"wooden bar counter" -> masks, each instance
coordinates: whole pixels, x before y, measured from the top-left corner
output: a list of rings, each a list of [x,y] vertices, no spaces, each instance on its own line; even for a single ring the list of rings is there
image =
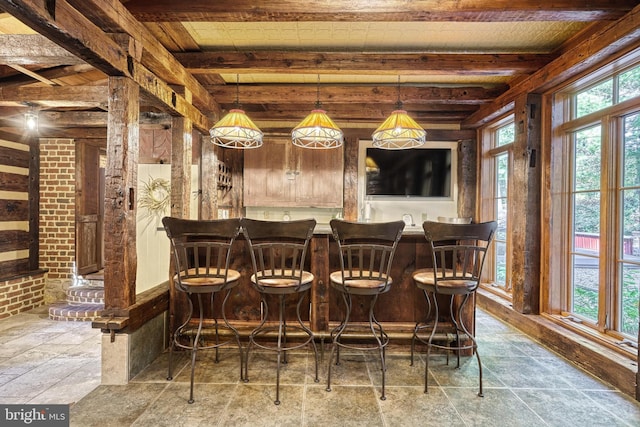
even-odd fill
[[[407,341],[410,337],[416,322],[424,319],[428,307],[421,290],[417,289],[412,279],[412,273],[417,269],[431,266],[431,256],[421,228],[411,227],[405,231],[396,251],[391,273],[393,280],[393,284],[389,292],[380,295],[375,308],[376,317],[390,335],[400,341]],[[329,278],[330,272],[339,270],[338,247],[331,234],[329,226],[321,224],[317,226],[309,248],[308,267],[315,277],[307,302],[303,302],[302,317],[310,321],[311,329],[321,337],[326,336],[335,325],[341,320],[344,304],[339,294],[331,289]],[[231,267],[241,273],[240,284],[232,291],[226,306],[227,319],[238,326],[242,334],[248,333],[259,322],[261,314],[261,304],[260,295],[253,288],[249,279],[252,273],[250,257],[245,240],[241,235],[237,240]],[[179,325],[184,317],[179,314],[186,311],[188,304],[183,293],[178,292],[171,306],[172,324]],[[351,320],[367,322],[368,300],[356,298],[352,312]],[[470,330],[474,330],[474,301],[469,301],[464,313],[466,324]],[[449,301],[440,299],[440,319],[444,322],[450,322]],[[295,301],[291,300],[287,308],[289,318],[295,319]],[[269,312],[269,319],[275,319],[276,312]],[[310,306],[309,317],[303,307]],[[221,298],[215,303],[220,307]]]

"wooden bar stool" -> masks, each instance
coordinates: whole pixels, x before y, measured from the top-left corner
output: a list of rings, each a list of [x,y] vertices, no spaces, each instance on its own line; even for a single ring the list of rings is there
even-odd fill
[[[263,308],[260,324],[251,332],[247,349],[244,378],[245,382],[249,381],[248,372],[248,364],[250,352],[253,346],[263,349],[277,352],[276,391],[275,405],[280,405],[279,383],[281,363],[287,363],[287,352],[311,344],[314,352],[315,362],[315,382],[318,382],[318,354],[313,332],[305,324],[301,317],[301,305],[313,283],[314,275],[305,269],[306,252],[316,224],[314,219],[291,221],[262,221],[243,218],[241,222],[242,229],[249,246],[253,270],[251,281],[254,287],[260,294]],[[286,298],[290,294],[298,297],[296,308],[296,324],[288,324],[286,317]],[[279,304],[277,324],[267,323],[269,311],[269,300],[266,296],[275,296]],[[303,339],[296,341],[288,341],[287,334],[291,331],[302,332]],[[276,344],[265,342],[266,335],[276,331]]]
[[[429,360],[432,348],[444,349],[447,353],[447,363],[449,351],[457,351],[457,367],[460,367],[460,350],[470,349],[475,353],[479,368],[479,396],[483,396],[482,379],[482,366],[474,335],[465,325],[463,311],[467,302],[475,293],[480,282],[486,251],[493,238],[497,225],[496,221],[474,224],[457,224],[425,221],[423,225],[424,233],[432,255],[432,268],[420,269],[413,272],[413,279],[417,287],[422,289],[428,305],[425,322],[416,322],[411,345],[411,364],[413,364],[414,350],[416,340],[427,345],[424,392],[428,393],[428,378]],[[438,294],[449,296],[453,328],[454,340],[448,340],[447,346],[433,343],[439,324]],[[458,295],[463,297],[456,314],[454,308],[454,298]],[[434,309],[434,318],[432,326],[429,322],[432,305]],[[428,328],[432,329],[426,337],[420,333]],[[470,344],[464,343],[471,340]],[[451,342],[456,344],[451,347]]]
[[[396,248],[405,225],[403,221],[379,223],[358,223],[334,219],[330,223],[334,237],[338,244],[339,250],[341,270],[332,272],[330,276],[331,286],[341,293],[345,307],[344,316],[340,324],[331,331],[332,347],[328,365],[327,391],[331,391],[331,366],[334,353],[336,354],[336,365],[339,365],[340,347],[358,350],[378,350],[380,354],[382,374],[382,389],[381,400],[385,400],[385,375],[386,371],[385,358],[385,348],[389,341],[388,337],[382,326],[374,316],[374,307],[379,295],[388,291],[393,283],[390,272]],[[350,320],[354,297],[362,296],[369,297],[368,323],[367,328],[375,342],[371,345],[344,342],[341,337],[346,330],[357,328]]]
[[[238,332],[228,321],[225,314],[225,308],[231,289],[237,286],[241,274],[237,271],[229,268],[231,250],[234,242],[240,231],[240,220],[236,218],[232,219],[205,221],[165,217],[162,221],[171,243],[175,272],[172,283],[176,290],[186,293],[189,309],[184,322],[171,335],[169,354],[168,380],[172,380],[172,359],[174,346],[191,351],[191,370],[189,403],[193,403],[194,374],[198,350],[216,349],[216,363],[218,360],[218,349],[234,341],[238,347],[240,355],[240,374],[241,380],[243,375],[243,353]],[[221,326],[214,315],[214,341],[210,344],[205,344],[203,295],[210,295],[211,314],[215,315],[214,306],[215,295],[223,293],[224,297],[219,315],[225,323]],[[197,325],[193,325],[192,318],[194,314],[192,296],[197,299],[199,314]],[[218,330],[222,327],[232,332],[228,339],[222,340]],[[188,338],[189,344],[184,344],[184,338]]]

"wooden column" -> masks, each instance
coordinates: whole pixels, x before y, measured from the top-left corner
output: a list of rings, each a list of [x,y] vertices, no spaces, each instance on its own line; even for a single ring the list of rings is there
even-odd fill
[[[108,88],[107,163],[105,174],[105,234],[104,238],[105,252],[105,309],[124,309],[134,304],[136,299],[135,287],[137,262],[136,247],[136,199],[139,134],[139,86],[127,77],[109,77]]]
[[[231,172],[231,188],[225,188],[222,197],[218,196],[218,205],[223,204],[230,207],[229,217],[239,217],[244,216],[244,180],[243,176],[244,162],[244,154],[245,150],[229,149],[219,148],[218,146],[217,151],[219,154],[218,158],[222,160],[226,166]],[[216,174],[220,172],[216,167]],[[212,145],[208,140],[207,144]],[[216,186],[217,184],[217,174],[216,176]]]
[[[200,180],[201,194],[200,219],[217,219],[217,214],[218,197],[217,184],[218,156],[217,147],[209,141],[207,137],[202,137],[201,150]]]
[[[34,136],[29,138],[28,142],[29,146],[29,185],[28,189],[29,205],[29,264],[28,269],[35,272],[39,267],[39,234],[40,180],[40,151],[39,138]]]
[[[478,175],[477,139],[466,139],[459,142],[457,151],[458,153],[457,181],[458,187],[458,216],[463,217],[475,217],[478,211],[476,202]]]
[[[186,218],[190,218],[191,178],[192,150],[192,124],[189,119],[181,117],[172,117],[171,145],[171,216],[175,217]]]
[[[513,168],[510,178],[510,202],[508,219],[512,233],[512,267],[513,307],[516,311],[526,314],[539,314],[540,298],[540,254],[541,242],[540,211],[541,170],[539,163],[541,131],[541,95],[529,94],[518,97],[515,102],[515,137],[513,155]]]
[[[310,315],[311,329],[317,332],[329,330],[329,316],[330,304],[329,291],[330,293],[329,278],[330,271],[329,262],[329,234],[324,235],[314,235],[310,243],[311,259],[311,271],[313,271],[315,277],[311,292],[311,311]]]
[[[354,221],[358,219],[357,181],[358,177],[358,154],[359,138],[354,137],[345,138],[344,148],[344,186],[343,213],[344,219]]]

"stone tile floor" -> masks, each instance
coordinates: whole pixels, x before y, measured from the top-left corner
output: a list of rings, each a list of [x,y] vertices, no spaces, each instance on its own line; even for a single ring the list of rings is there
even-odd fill
[[[443,355],[435,355],[430,365],[430,394],[423,394],[424,355],[411,367],[406,349],[391,348],[387,355],[386,401],[380,400],[380,371],[376,353],[343,352],[340,366],[332,368],[332,392],[326,392],[326,374],[327,348],[320,364],[320,383],[313,382],[313,356],[306,352],[293,353],[281,376],[281,405],[275,406],[275,354],[254,352],[249,367],[249,383],[239,380],[238,353],[232,348],[221,350],[220,363],[214,363],[212,352],[202,352],[196,370],[195,403],[189,405],[189,359],[184,353],[178,356],[173,381],[166,381],[167,356],[166,352],[127,385],[100,385],[100,334],[87,323],[50,321],[45,312],[37,310],[0,321],[0,403],[69,403],[72,426],[261,426],[270,425],[313,426],[317,425],[368,426],[640,426],[640,404],[605,383],[597,380],[505,324],[482,312],[478,312],[478,336],[484,376],[484,398],[477,397],[477,364],[475,358],[465,358],[460,369],[455,369],[455,360],[447,367]]]
[[[90,322],[56,321],[48,318],[48,307],[44,306],[35,310],[0,320],[0,403],[11,404],[45,404],[50,403],[73,404],[100,385],[101,357],[101,331],[91,328]]]

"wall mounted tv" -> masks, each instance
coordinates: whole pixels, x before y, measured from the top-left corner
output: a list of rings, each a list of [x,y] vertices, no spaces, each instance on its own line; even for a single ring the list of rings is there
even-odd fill
[[[366,148],[365,170],[366,174],[366,196],[393,196],[416,197],[452,198],[452,148],[418,148],[403,150],[389,150],[377,148]]]

